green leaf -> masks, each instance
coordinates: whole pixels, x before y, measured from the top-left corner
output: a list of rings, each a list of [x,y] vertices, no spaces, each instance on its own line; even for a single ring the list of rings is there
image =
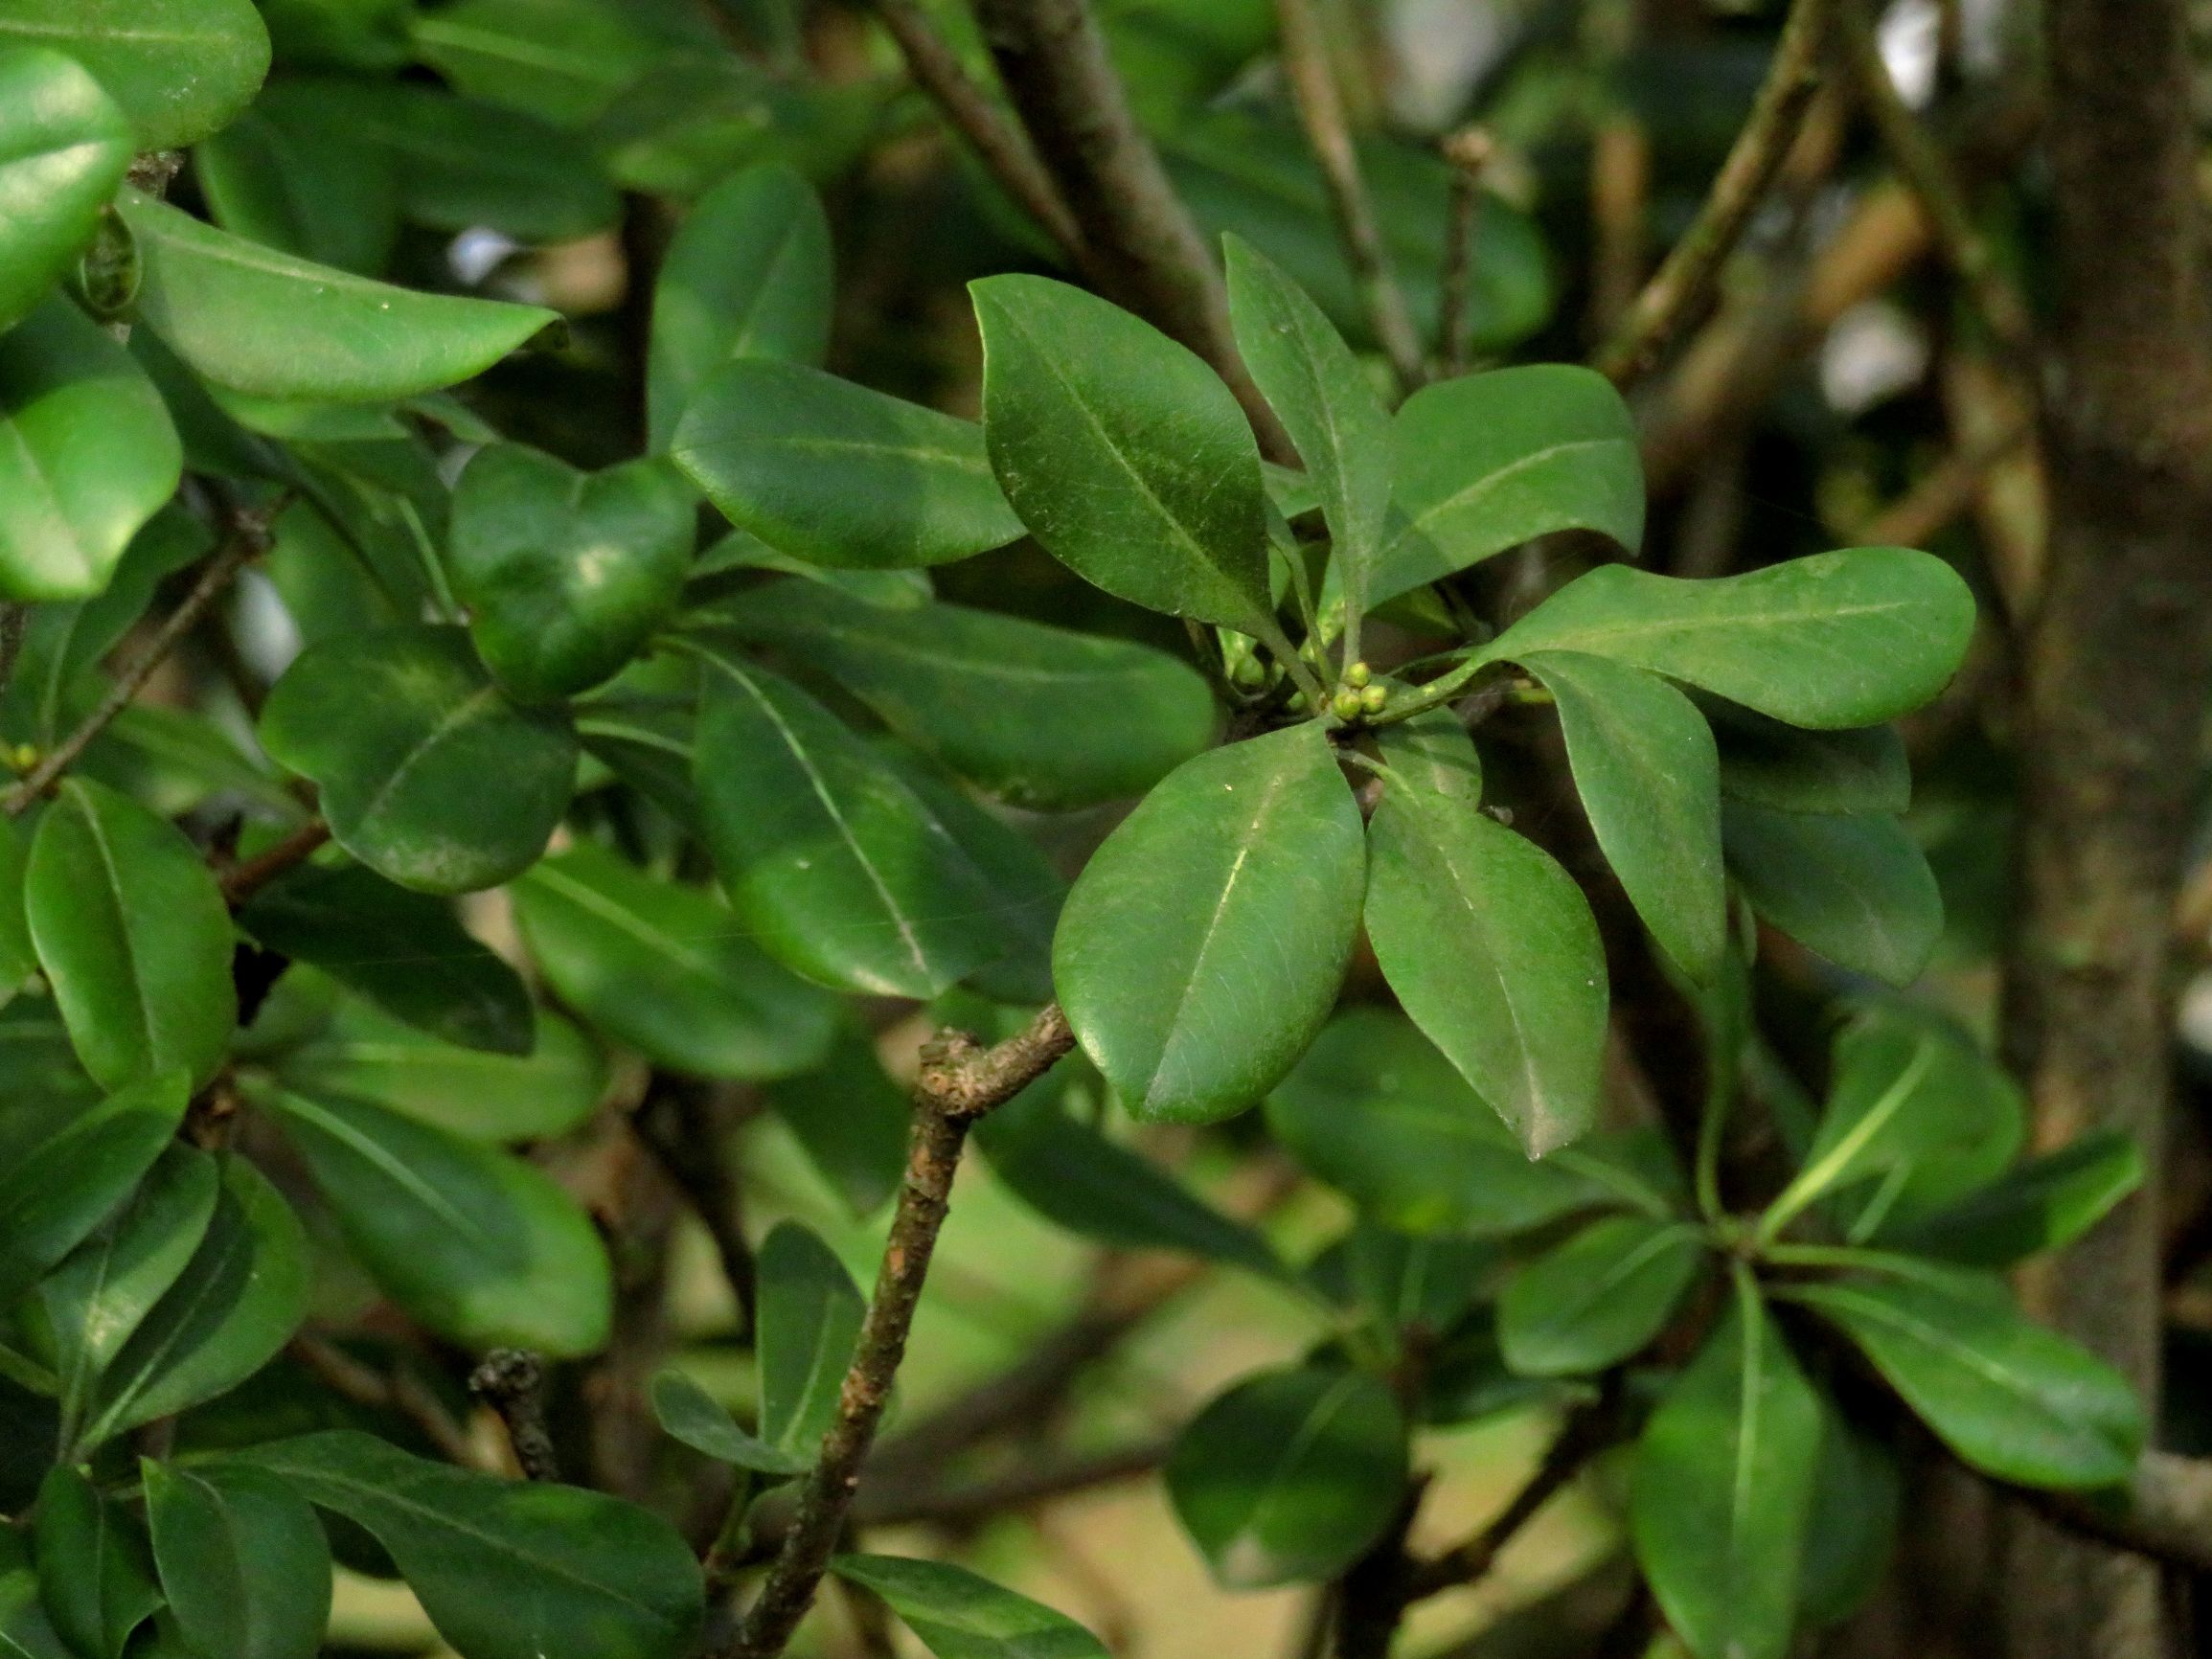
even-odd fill
[[[16,40],[62,50],[90,71],[134,124],[137,149],[151,150],[181,147],[219,128],[251,101],[270,66],[270,39],[251,0],[0,0],[0,47]]]
[[[1941,942],[1944,925],[1943,898],[1920,848],[1898,820],[1881,813],[1848,816],[1777,811],[1728,799],[1722,811],[1726,867],[1762,919],[1836,965],[1903,988],[1918,978]]]
[[[1019,538],[1023,529],[993,480],[981,431],[973,423],[840,379],[804,364],[752,356],[721,364],[698,384],[672,439],[672,457],[731,521],[786,554],[824,565],[871,569],[932,565],[969,557]]]
[[[2127,1380],[2096,1356],[2016,1312],[2001,1281],[1929,1263],[1915,1263],[1896,1276],[1861,1275],[1830,1283],[1794,1285],[1788,1294],[1840,1328],[1938,1437],[1970,1466],[2001,1479],[2041,1487],[2090,1489],[2122,1483],[2131,1474],[2146,1435],[2140,1405]]]
[[[610,226],[620,217],[620,198],[585,139],[528,115],[451,94],[434,85],[406,80],[331,78],[290,81],[300,102],[321,111],[325,124],[380,150],[397,183],[403,216],[414,222],[453,233],[483,225],[526,242],[551,242],[582,238]]]
[[[1269,1129],[1303,1167],[1342,1193],[1381,1224],[1413,1235],[1450,1233],[1494,1238],[1519,1233],[1582,1209],[1620,1201],[1621,1195],[1568,1153],[1532,1162],[1494,1110],[1441,1053],[1402,1015],[1380,1009],[1357,1006],[1339,1012],[1266,1101]]]
[[[985,349],[984,416],[991,464],[1015,511],[1045,549],[1099,588],[1150,608],[1264,635],[1273,630],[1267,580],[1265,502],[1255,440],[1233,397],[1202,360],[1140,319],[1073,286],[1028,275],[1006,275],[969,284]]]
[[[270,87],[231,125],[202,142],[194,151],[194,174],[217,222],[225,232],[324,264],[372,278],[384,269],[399,233],[398,185],[385,156],[324,116],[308,85],[287,80]]]
[[[573,1130],[590,1117],[604,1092],[605,1069],[599,1053],[573,1024],[540,1008],[528,1055],[516,1056],[449,1043],[350,1001],[313,1041],[284,1056],[278,1072],[285,1084],[316,1096],[341,1095],[374,1102],[470,1139],[492,1143],[553,1138]]]
[[[1702,700],[1719,746],[1722,793],[1732,799],[1773,810],[1826,814],[1899,813],[1910,806],[1911,771],[1903,741],[1894,727],[1882,725],[1813,732],[1800,730],[1739,705],[1709,696]]]
[[[567,126],[589,121],[652,63],[660,48],[650,24],[655,8],[629,8],[605,0],[462,0],[435,11],[412,12],[408,26],[419,55],[463,92]]]
[[[8,11],[0,6],[0,330],[32,312],[93,237],[103,208],[123,181],[134,148],[126,115],[76,60],[42,45],[6,44]]]
[[[1392,484],[1391,421],[1366,372],[1318,307],[1290,279],[1241,237],[1224,238],[1230,312],[1241,356],[1305,463],[1328,526],[1349,609],[1355,616],[1363,613],[1376,571]]]
[[[39,1489],[34,1536],[42,1602],[57,1632],[85,1659],[120,1659],[133,1633],[163,1601],[153,1579],[153,1564],[144,1534],[118,1503],[103,1495],[78,1468],[59,1463],[48,1472]]]
[[[1416,391],[1390,423],[1395,479],[1392,507],[1368,596],[1372,604],[1431,582],[1538,536],[1572,528],[1600,532],[1632,554],[1640,547],[1645,516],[1645,493],[1634,421],[1617,391],[1600,375],[1569,364],[1516,366],[1451,379]],[[1563,639],[1550,643],[1568,648],[1589,648]]]
[[[217,1208],[220,1183],[216,1160],[180,1141],[166,1145],[124,1205],[39,1282],[37,1296],[57,1375],[63,1421],[72,1425],[82,1418],[97,1381],[161,1298],[184,1271],[209,1227]],[[11,1217],[5,1228],[11,1239],[17,1228]]]
[[[1149,795],[1096,852],[1068,897],[1054,942],[1054,980],[1078,1040],[1133,1115],[1144,1121],[1208,1122],[1254,1105],[1287,1074],[1322,1027],[1337,996],[1357,932],[1364,874],[1358,810],[1319,724],[1310,722],[1210,752],[1183,764]]]
[[[25,829],[12,820],[0,825],[0,1007],[5,1007],[38,969],[35,948],[30,935],[24,901],[30,837]]]
[[[612,1315],[611,1270],[598,1234],[581,1206],[536,1167],[410,1117],[363,1101],[273,1092],[267,1097],[330,1207],[351,1253],[403,1309],[437,1334],[474,1349],[512,1344],[563,1357],[592,1352],[604,1342]]]
[[[596,844],[581,842],[536,866],[513,889],[517,918],[535,961],[566,1004],[657,1063],[695,1075],[755,1081],[805,1072],[826,1057],[835,1029],[835,998],[797,979],[752,945],[733,913],[705,892],[645,875]]]
[[[769,953],[808,978],[872,994],[929,998],[1005,950],[989,881],[934,811],[854,734],[808,694],[750,665],[718,656],[709,662],[698,719],[695,768],[707,839],[734,909]]]
[[[1060,1102],[1060,1090],[1037,1085],[977,1125],[976,1137],[999,1179],[1029,1207],[1071,1233],[1122,1248],[1174,1250],[1239,1266],[1265,1277],[1283,1277],[1284,1265],[1264,1238],[1248,1226],[1220,1213],[1142,1154],[1066,1114]]]
[[[1707,981],[1718,971],[1727,937],[1727,903],[1722,864],[1718,756],[1710,728],[1686,696],[1661,679],[1606,659],[1576,652],[1531,652],[1523,665],[1553,693],[1576,785],[1597,839],[1631,902],[1667,955],[1696,980]]]
[[[307,865],[286,874],[259,892],[239,912],[239,926],[265,948],[312,965],[398,1018],[447,1042],[502,1054],[529,1054],[535,1020],[527,989],[513,968],[463,928],[450,904],[396,885],[364,867]]]
[[[1448,706],[1433,708],[1379,728],[1374,735],[1382,760],[1413,787],[1476,807],[1482,801],[1483,770],[1477,749],[1461,719]]]
[[[1663,1398],[1641,1436],[1631,1479],[1629,1522],[1636,1558],[1673,1628],[1697,1659],[1781,1659],[1789,1648],[1796,1614],[1795,1598],[1823,1431],[1822,1407],[1746,1274],[1739,1274],[1732,1307]]]
[[[1334,1303],[1362,1312],[1394,1341],[1402,1357],[1406,1348],[1434,1343],[1443,1333],[1455,1331],[1480,1301],[1494,1294],[1498,1247],[1480,1239],[1422,1238],[1391,1230],[1363,1216],[1308,1264],[1307,1278]]]
[[[0,1307],[11,1304],[114,1214],[161,1153],[182,1122],[190,1092],[185,1074],[173,1068],[120,1089],[92,1110],[71,1116],[57,1130],[0,1172]]]
[[[1903,1498],[1903,1476],[1887,1445],[1854,1426],[1827,1396],[1822,1395],[1823,1425],[1814,1491],[1809,1514],[1798,1594],[1802,1618],[1814,1625],[1836,1624],[1857,1610],[1876,1589],[1894,1551]]]
[[[0,1653],[11,1659],[78,1659],[55,1631],[40,1600],[38,1580],[29,1556],[27,1544],[13,1529],[0,1529]]]
[[[1059,1612],[952,1564],[874,1555],[844,1555],[832,1559],[830,1571],[881,1598],[937,1659],[1107,1659],[1107,1648],[1089,1631]]]
[[[2088,1134],[2057,1151],[2027,1162],[1956,1202],[1878,1235],[1884,1244],[1973,1266],[1998,1268],[2074,1241],[2141,1186],[2146,1170],[2139,1145],[2124,1132],[2113,1130]]]
[[[191,367],[215,385],[264,397],[344,403],[396,399],[455,384],[482,373],[559,318],[542,307],[412,291],[311,261],[228,234],[128,188],[117,203],[136,240],[142,272],[135,315]]]
[[[176,489],[182,463],[182,448],[160,394],[125,350],[63,298],[51,297],[0,337],[0,594],[16,601],[80,600],[104,589],[131,539]]]
[[[1602,945],[1586,900],[1570,876],[1543,851],[1463,801],[1391,779],[1370,824],[1366,923],[1378,961],[1406,1012],[1517,1136],[1532,1158],[1562,1146],[1589,1125],[1599,1092],[1607,1005],[1607,977]]]
[[[786,1221],[771,1230],[758,1255],[759,1283],[757,1352],[760,1365],[761,1437],[781,1452],[810,1466],[838,1409],[839,1396],[867,1306],[843,1264],[817,1237],[798,1223]]]
[[[316,1507],[343,1515],[370,1532],[391,1556],[444,1639],[468,1659],[677,1659],[690,1652],[701,1612],[702,1589],[696,1561],[675,1528],[650,1511],[601,1494],[552,1483],[516,1483],[416,1458],[363,1434],[337,1430],[259,1445],[238,1460],[275,1474]]]
[[[787,1478],[804,1473],[810,1466],[804,1458],[782,1451],[740,1428],[725,1408],[687,1375],[672,1368],[656,1374],[650,1389],[655,1418],[665,1432],[711,1459],[775,1478]]]
[[[766,163],[735,173],[694,205],[668,247],[655,284],[648,365],[649,450],[665,451],[685,410],[713,370],[735,358],[768,358],[820,367],[828,350],[832,298],[832,255],[827,219],[813,189],[793,169]]]
[[[1498,1306],[1498,1330],[1506,1362],[1519,1375],[1562,1375],[1599,1373],[1640,1352],[1666,1327],[1704,1261],[1706,1245],[1698,1229],[1685,1223],[1627,1216],[1599,1219],[1528,1264],[1507,1285]]]
[[[912,1114],[908,1094],[884,1071],[872,1041],[864,1034],[849,1030],[838,1036],[823,1064],[804,1075],[772,1082],[764,1091],[767,1103],[792,1132],[815,1167],[856,1216],[872,1215],[897,1191],[905,1170]]]
[[[787,580],[749,590],[704,619],[717,630],[776,648],[864,702],[895,732],[985,791],[1017,805],[1046,810],[1070,808],[1140,793],[1212,742],[1219,723],[1211,692],[1197,670],[1158,650],[1135,643],[1055,627],[1000,613],[941,603],[898,610],[866,603],[821,585]]]
[[[219,891],[196,851],[182,833],[126,796],[99,784],[72,779],[41,819],[31,851],[25,895],[30,930],[78,1056],[94,1079],[112,1089],[173,1067],[185,1070],[194,1085],[213,1076],[226,1050],[238,1013],[230,968],[235,936]]]
[[[152,1308],[103,1375],[80,1446],[90,1448],[128,1429],[218,1396],[259,1370],[291,1336],[308,1308],[309,1267],[304,1229],[286,1202],[250,1164],[235,1156],[223,1160],[221,1192],[206,1233],[182,1273]]]
[[[1218,1396],[1184,1428],[1166,1466],[1165,1480],[1175,1513],[1224,1588],[1244,1589],[1329,1579],[1358,1558],[1379,1538],[1397,1513],[1405,1481],[1406,1425],[1387,1385],[1363,1372],[1304,1366],[1259,1373]]]
[[[887,608],[912,608],[929,604],[935,592],[928,570],[916,567],[882,570],[842,569],[811,563],[772,547],[749,532],[734,529],[700,554],[693,565],[693,584],[686,597],[711,601],[719,597],[722,584],[713,580],[734,572],[771,571],[804,579],[870,604]]]
[[[482,448],[470,459],[454,490],[446,562],[456,598],[470,609],[470,635],[492,676],[516,699],[531,703],[554,700],[601,684],[627,663],[677,603],[693,550],[695,509],[688,491],[664,464],[640,460],[596,472],[582,472],[549,455],[514,443]]]
[[[242,1659],[314,1659],[320,1651],[332,1596],[331,1553],[309,1505],[275,1477],[257,1468],[217,1465],[186,1467],[142,1460],[141,1466],[155,1559],[179,1633],[196,1651]]]
[[[1569,583],[1483,648],[1478,661],[1519,661],[1529,651],[1574,650],[1608,658],[1700,687],[1792,725],[1822,729],[1863,727],[1890,719],[1930,701],[1951,678],[1964,655],[1975,621],[1973,596],[1962,580],[1939,558],[1905,548],[1854,548],[1798,558],[1739,576],[1701,580],[1668,578],[1618,565],[1600,566]]]
[[[435,893],[460,893],[497,885],[523,872],[541,853],[570,797],[578,746],[565,714],[518,709],[491,684],[460,628],[423,625],[365,629],[326,639],[303,651],[270,692],[258,727],[262,746],[277,762],[315,783],[335,840],[361,862],[401,885]]]

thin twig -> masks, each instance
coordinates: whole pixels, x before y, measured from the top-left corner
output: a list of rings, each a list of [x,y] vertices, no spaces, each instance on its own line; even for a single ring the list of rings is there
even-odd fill
[[[265,509],[235,509],[227,534],[175,611],[162,623],[140,654],[117,675],[95,708],[0,799],[0,814],[16,818],[49,791],[90,744],[127,708],[171,649],[184,638],[245,566],[265,552],[271,543],[270,523],[284,504],[283,498]]]
[[[2047,1518],[2071,1531],[2128,1552],[2201,1573],[2212,1572],[2212,1461],[2151,1449],[2142,1454],[2127,1487],[2104,1492],[2054,1491],[2016,1487],[2006,1488]]]
[[[1387,1659],[1410,1599],[1415,1566],[1405,1544],[1426,1491],[1427,1477],[1417,1475],[1408,1485],[1395,1519],[1385,1534],[1342,1575],[1336,1585],[1334,1623],[1334,1651],[1337,1659]]]
[[[812,1599],[849,1517],[863,1468],[896,1376],[943,1224],[965,1139],[972,1124],[1040,1077],[1074,1045],[1072,1034],[1059,1005],[1048,1005],[1023,1032],[988,1050],[964,1034],[945,1034],[925,1050],[916,1090],[909,1159],[874,1292],[840,1394],[837,1415],[825,1436],[817,1462],[802,1486],[797,1512],[764,1585],[720,1659],[770,1659],[783,1651]]]
[[[467,1434],[429,1389],[403,1368],[389,1375],[360,1361],[321,1336],[301,1332],[286,1346],[286,1354],[343,1398],[375,1410],[393,1410],[407,1418],[448,1461],[465,1467],[476,1467],[481,1460]]]
[[[1939,253],[1966,286],[1996,340],[2016,355],[2028,346],[2033,329],[2025,303],[1996,261],[1988,239],[1981,235],[1949,159],[1901,96],[1884,61],[1862,0],[1838,0],[1838,33],[1856,82],[1880,139],[1893,165],[1927,213]]]
[[[1593,366],[1620,385],[1634,381],[1656,362],[1678,329],[1703,305],[1723,261],[1735,246],[1790,152],[1817,85],[1831,0],[1794,0],[1764,84],[1695,221],[1638,295],[1593,360]]]
[[[1618,1405],[1609,1391],[1606,1397],[1572,1411],[1536,1470],[1496,1517],[1471,1538],[1412,1568],[1405,1590],[1408,1603],[1478,1579],[1489,1572],[1503,1550],[1552,1498],[1566,1487],[1597,1453],[1609,1444],[1617,1432]]]
[[[330,841],[331,833],[328,821],[317,815],[258,854],[237,864],[222,874],[219,883],[225,900],[235,911],[275,879],[308,859]]]
[[[1984,442],[1950,454],[1897,500],[1860,526],[1853,538],[1864,545],[1923,547],[1971,506],[1993,467],[2014,453],[2033,435],[2033,422],[2023,420],[2007,425]]]
[[[1275,0],[1283,64],[1302,125],[1324,178],[1351,268],[1374,332],[1403,392],[1410,393],[1425,381],[1423,349],[1403,292],[1392,270],[1387,246],[1363,177],[1325,34],[1311,0]]]
[[[873,10],[898,43],[913,80],[925,91],[965,138],[998,186],[1033,217],[1079,270],[1086,268],[1091,253],[1081,227],[1023,134],[1004,122],[986,92],[969,78],[952,48],[937,32],[915,0],[870,0]]]
[[[517,1465],[527,1480],[535,1482],[555,1482],[560,1479],[558,1460],[546,1426],[543,1367],[537,1355],[520,1349],[503,1348],[490,1351],[468,1378],[471,1394],[491,1407],[505,1423]]]
[[[1440,286],[1438,358],[1441,376],[1449,377],[1466,373],[1471,353],[1471,309],[1474,242],[1483,175],[1494,151],[1494,143],[1485,128],[1469,126],[1448,137],[1442,150],[1453,169],[1447,246]]]

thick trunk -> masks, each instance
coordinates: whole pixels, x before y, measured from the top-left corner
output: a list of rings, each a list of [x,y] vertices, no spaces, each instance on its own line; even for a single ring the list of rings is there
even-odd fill
[[[2005,1026],[2007,1055],[2032,1094],[2037,1144],[2049,1147],[2099,1126],[2133,1133],[2157,1164],[2169,1090],[2171,919],[2193,804],[2212,658],[2212,341],[2203,295],[2182,0],[2049,0],[2050,127],[2062,305],[2045,363],[2044,431],[2051,488],[2051,543],[2042,591],[2019,639],[2021,789],[2018,935],[2007,969]],[[2137,1561],[2063,1537],[2023,1517],[2007,1566],[2013,1648],[2019,1659],[2162,1659],[2167,1650],[2156,1574]],[[2155,1409],[2158,1387],[2158,1197],[2155,1181],[2030,1286],[2041,1313],[2124,1369]]]

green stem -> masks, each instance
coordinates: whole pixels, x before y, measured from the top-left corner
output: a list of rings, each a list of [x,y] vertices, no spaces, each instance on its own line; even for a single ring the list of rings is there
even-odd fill
[[[1326,712],[1328,701],[1326,690],[1273,618],[1264,618],[1264,630],[1255,635],[1279,661],[1301,692],[1305,693],[1316,716]]]
[[[1422,688],[1402,700],[1395,699],[1379,713],[1366,716],[1365,723],[1371,726],[1383,725],[1405,719],[1449,701],[1458,694],[1486,668],[1493,666],[1488,659],[1477,656]]]

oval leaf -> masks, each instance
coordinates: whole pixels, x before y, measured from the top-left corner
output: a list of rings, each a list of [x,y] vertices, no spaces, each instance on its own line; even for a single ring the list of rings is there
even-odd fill
[[[2092,1133],[2059,1150],[2024,1164],[1955,1204],[1879,1236],[1886,1244],[1973,1266],[1998,1268],[2074,1241],[2141,1185],[2147,1171],[2138,1144],[2123,1131]]]
[[[838,1409],[839,1396],[867,1308],[860,1292],[838,1258],[808,1229],[794,1222],[783,1222],[771,1231],[760,1249],[757,1348],[760,1375],[762,1437],[781,1452],[810,1465]]]
[[[1107,1659],[1107,1650],[1096,1637],[1064,1615],[959,1567],[943,1562],[868,1555],[847,1555],[832,1559],[831,1571],[878,1596],[939,1659]]]
[[[230,234],[327,265],[373,277],[384,269],[399,233],[398,189],[386,157],[325,116],[295,80],[270,87],[237,122],[194,148],[193,171],[217,223]]]
[[[1925,969],[1942,940],[1945,915],[1941,892],[1919,846],[1899,820],[1882,814],[1836,815],[1776,811],[1733,799],[1723,802],[1722,824],[1726,867],[1762,919],[1830,961],[1894,986],[1909,986]]]
[[[67,270],[95,231],[102,210],[123,181],[133,148],[132,129],[125,114],[77,60],[43,46],[8,43],[8,15],[0,12],[0,330],[27,315]]]
[[[775,1478],[788,1478],[805,1472],[810,1466],[805,1460],[776,1448],[739,1428],[727,1410],[686,1374],[671,1369],[655,1375],[650,1392],[656,1420],[668,1434],[709,1458]]]
[[[1336,998],[1357,931],[1364,876],[1358,810],[1319,725],[1310,722],[1202,755],[1170,774],[1108,837],[1073,886],[1054,939],[1054,981],[1078,1040],[1133,1115],[1148,1121],[1212,1122],[1255,1104],[1286,1074],[1318,1033]]]
[[[55,1628],[75,1651],[88,1659],[120,1659],[135,1631],[162,1602],[145,1533],[118,1502],[99,1492],[82,1472],[66,1463],[52,1467],[39,1488],[34,1535],[42,1601]]]
[[[1566,1375],[1601,1372],[1638,1353],[1664,1329],[1697,1274],[1706,1244],[1695,1227],[1640,1216],[1614,1216],[1595,1222],[1527,1265],[1509,1284],[1499,1301],[1498,1333],[1505,1358],[1516,1373],[1528,1375]]]
[[[320,1650],[332,1597],[331,1553],[310,1505],[273,1476],[257,1468],[220,1465],[187,1467],[145,1461],[141,1465],[154,1556],[178,1631],[197,1651],[244,1659],[314,1659]]]
[[[219,128],[249,103],[270,66],[269,36],[251,0],[10,0],[0,8],[0,46],[17,39],[64,51],[90,71],[131,120],[141,151],[181,147]]]

